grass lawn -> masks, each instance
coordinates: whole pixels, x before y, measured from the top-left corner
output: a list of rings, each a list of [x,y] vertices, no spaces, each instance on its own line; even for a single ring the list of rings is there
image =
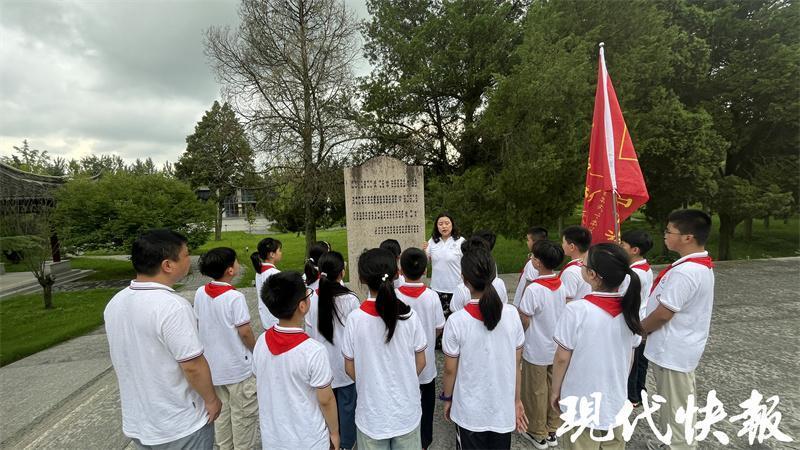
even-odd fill
[[[117,291],[117,289],[99,289],[76,292],[56,292],[53,299],[54,308],[50,310],[43,309],[42,293],[17,296],[0,301],[0,365],[5,365],[69,339],[88,333],[103,324],[103,311],[107,303]]]
[[[744,240],[744,227],[741,223],[737,230],[731,247],[735,259],[751,259],[775,257],[800,256],[800,219],[796,215],[785,224],[783,220],[773,219],[768,229],[764,229],[763,220],[755,220],[753,226],[753,235],[750,241]],[[291,233],[260,235],[243,232],[223,232],[221,241],[210,240],[203,246],[195,250],[195,253],[202,253],[214,247],[227,246],[236,250],[242,267],[248,269],[239,286],[251,286],[254,275],[248,255],[254,251],[259,240],[267,236],[279,239],[283,245],[283,260],[279,265],[282,270],[302,270],[304,260],[305,236]],[[493,253],[501,273],[518,272],[523,266],[528,251],[524,240],[499,237]],[[663,245],[663,230],[650,226],[646,221],[633,219],[623,223],[623,231],[642,228],[649,231],[654,240],[654,247],[649,254],[650,260],[657,263],[667,263],[677,258],[674,254],[665,259],[661,257]],[[318,239],[327,241],[347,258],[346,229],[318,230]],[[718,220],[714,217],[713,229],[708,244],[712,257],[715,256],[718,244]],[[579,222],[580,217],[575,217],[570,220],[565,220],[565,225]],[[551,230],[551,239],[558,241],[556,230]]]

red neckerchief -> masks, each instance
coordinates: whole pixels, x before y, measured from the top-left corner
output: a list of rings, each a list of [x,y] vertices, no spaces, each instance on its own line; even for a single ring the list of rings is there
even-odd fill
[[[262,270],[266,271],[271,269],[276,267],[272,264],[268,263],[262,263]]]
[[[232,286],[227,284],[224,285],[222,284],[209,283],[204,286],[205,293],[211,297],[211,298],[215,298],[223,294],[228,291],[236,289]]]
[[[709,256],[705,256],[701,257],[688,258],[676,264],[671,265],[666,268],[658,274],[654,281],[650,291],[651,295],[654,290],[655,290],[659,283],[666,274],[668,272],[673,268],[687,262],[691,262],[695,263],[700,264],[710,269],[714,268],[713,259]]]
[[[554,277],[542,278],[540,277],[533,281],[533,282],[541,285],[551,290],[551,291],[555,291],[561,287],[562,283],[559,277],[553,276]]]
[[[645,271],[646,272],[651,270],[651,268],[649,264],[646,260],[642,260],[635,263],[630,266],[632,269],[634,268]]]
[[[292,349],[310,337],[304,332],[300,330],[284,331],[277,330],[274,326],[265,332],[265,340],[269,350],[274,355],[279,355]]]
[[[479,308],[479,304],[470,302],[465,305],[464,310],[465,310],[474,318],[478,320],[483,321],[483,317],[481,312]]]
[[[613,317],[615,317],[622,312],[622,304],[621,302],[622,296],[602,296],[591,294],[583,298],[598,307],[602,309]]]
[[[562,275],[566,270],[567,269],[572,266],[577,266],[582,267],[583,265],[583,261],[581,260],[572,260],[564,266],[564,268],[559,272],[558,277],[560,279]]]
[[[423,284],[420,286],[412,286],[407,284],[399,287],[398,290],[402,294],[412,298],[418,298],[427,290],[427,286]]]
[[[376,305],[376,301],[374,300],[366,300],[360,305],[360,309],[370,315],[375,316],[379,316],[379,313],[377,311]]]

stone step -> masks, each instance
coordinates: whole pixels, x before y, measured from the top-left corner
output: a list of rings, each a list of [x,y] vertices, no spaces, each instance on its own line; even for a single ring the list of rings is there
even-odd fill
[[[0,290],[0,300],[2,300],[13,296],[38,292],[41,292],[42,288],[36,279],[32,278],[31,280],[11,286],[7,289]],[[89,270],[73,269],[68,272],[59,275],[54,284],[55,287],[74,281],[81,279],[95,272],[94,270]]]

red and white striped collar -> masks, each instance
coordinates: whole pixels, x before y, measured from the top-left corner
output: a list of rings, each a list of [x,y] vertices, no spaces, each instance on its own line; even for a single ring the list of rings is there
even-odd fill
[[[648,263],[646,259],[642,259],[631,264],[630,266],[631,268],[643,265],[647,265]]]
[[[548,279],[555,278],[559,275],[556,273],[552,273],[554,274],[545,275],[541,275],[536,279]]]
[[[685,260],[693,258],[701,258],[709,256],[707,251],[702,251],[704,252],[699,252],[686,255],[671,264],[671,266],[676,266],[684,262]]]
[[[623,297],[623,294],[618,292],[605,292],[593,291],[590,295],[596,296],[599,297],[606,297],[611,298],[615,297],[619,298]]]
[[[135,280],[131,280],[130,289],[135,290],[166,290],[170,292],[175,292],[173,288],[156,282],[144,282]]]
[[[305,332],[302,328],[292,327],[284,327],[277,324],[275,324],[274,327],[275,331],[279,333],[290,334],[300,333],[304,333]]]

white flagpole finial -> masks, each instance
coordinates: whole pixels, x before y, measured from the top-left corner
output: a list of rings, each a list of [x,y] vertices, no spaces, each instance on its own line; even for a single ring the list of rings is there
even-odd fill
[[[603,48],[605,44],[603,43],[605,42],[600,42],[599,45],[599,47]]]

